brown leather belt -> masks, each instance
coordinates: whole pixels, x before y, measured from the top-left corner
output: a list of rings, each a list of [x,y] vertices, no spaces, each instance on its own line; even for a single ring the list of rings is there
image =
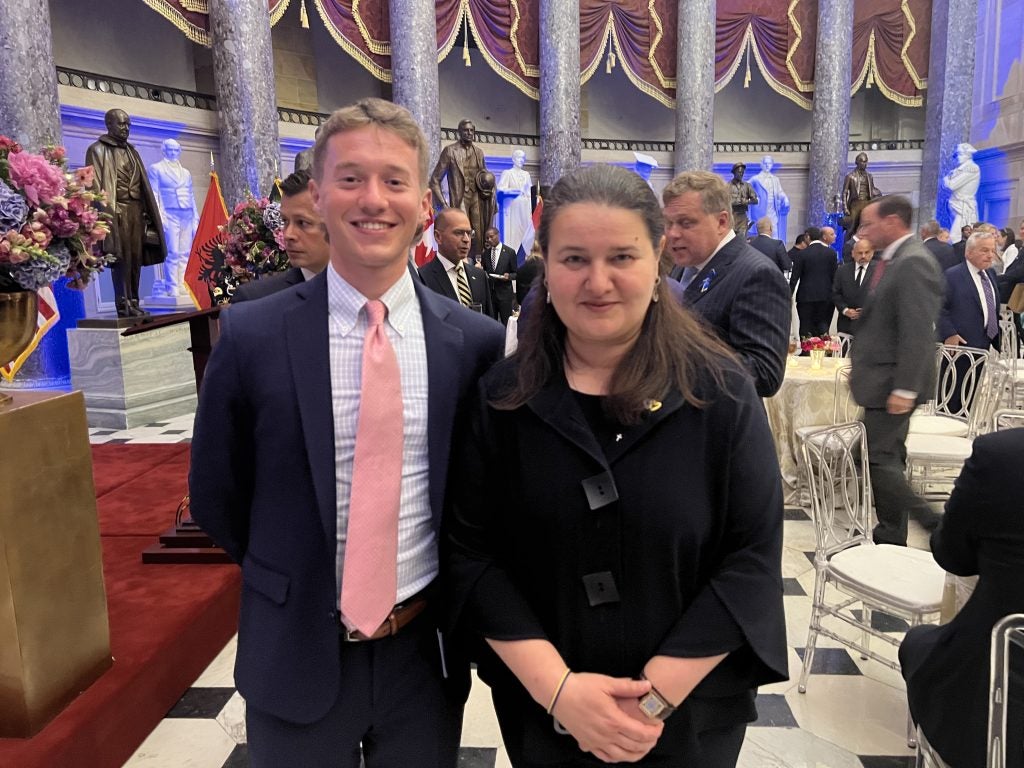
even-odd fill
[[[388,616],[376,631],[369,636],[357,630],[350,630],[342,623],[341,628],[341,634],[344,642],[362,642],[376,640],[395,635],[424,611],[428,604],[427,598],[421,597],[414,597],[407,603],[396,605]]]

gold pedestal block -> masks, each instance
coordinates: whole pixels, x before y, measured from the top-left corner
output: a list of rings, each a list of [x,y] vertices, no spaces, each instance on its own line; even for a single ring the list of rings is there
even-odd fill
[[[0,642],[0,737],[26,737],[34,734],[111,665],[110,641],[92,466],[83,395],[79,392],[14,392],[13,402],[0,407]]]

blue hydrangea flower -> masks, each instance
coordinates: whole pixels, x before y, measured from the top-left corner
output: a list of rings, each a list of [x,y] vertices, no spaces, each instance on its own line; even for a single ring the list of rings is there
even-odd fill
[[[0,182],[0,232],[5,232],[9,230],[20,230],[27,219],[29,210],[26,200],[20,195],[11,190],[5,183]]]

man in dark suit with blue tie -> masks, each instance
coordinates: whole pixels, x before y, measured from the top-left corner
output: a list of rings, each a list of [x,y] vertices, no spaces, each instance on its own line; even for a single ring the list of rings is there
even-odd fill
[[[832,300],[832,285],[837,266],[837,253],[825,243],[825,231],[816,227],[809,227],[807,231],[812,241],[794,260],[790,281],[790,286],[795,294],[800,326],[800,335],[805,336],[819,336],[828,333],[834,311]]]
[[[996,272],[991,268],[996,259],[996,235],[986,230],[977,230],[968,238],[965,253],[966,262],[945,270],[946,289],[945,298],[936,329],[938,342],[953,345],[963,345],[982,349],[999,348],[999,328],[998,321],[999,303]]]
[[[838,332],[854,335],[867,294],[874,252],[874,246],[865,238],[858,238],[851,252],[851,258],[837,269],[833,281],[832,300],[838,314],[836,326]]]
[[[440,630],[438,530],[447,483],[453,421],[480,376],[503,352],[501,325],[426,289],[408,271],[408,251],[426,222],[431,200],[427,187],[429,147],[410,112],[380,99],[365,99],[330,116],[315,146],[312,194],[330,237],[330,265],[312,280],[221,314],[221,335],[207,368],[194,431],[190,477],[191,511],[198,523],[241,565],[243,582],[235,674],[237,687],[247,702],[248,755],[253,768],[359,767],[423,766],[450,768],[456,766],[463,708],[469,685],[468,664],[447,653]]]
[[[773,395],[782,384],[791,322],[790,296],[784,277],[776,265],[733,233],[730,192],[724,181],[710,172],[692,171],[679,174],[662,192],[666,225],[666,248],[677,266],[682,268],[680,282],[685,283],[684,304],[705,321],[738,355],[752,376],[758,394],[764,397]]]

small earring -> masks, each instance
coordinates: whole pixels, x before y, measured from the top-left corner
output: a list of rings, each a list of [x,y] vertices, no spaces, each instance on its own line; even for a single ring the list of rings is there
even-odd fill
[[[661,283],[661,279],[660,275],[656,278],[652,295],[652,302],[656,304],[659,300],[658,287]]]
[[[544,278],[543,283],[546,293],[546,303],[551,305],[551,296],[550,291],[548,285],[548,281]]]
[[[551,296],[550,292],[546,292],[546,303],[550,305],[551,303]]]

